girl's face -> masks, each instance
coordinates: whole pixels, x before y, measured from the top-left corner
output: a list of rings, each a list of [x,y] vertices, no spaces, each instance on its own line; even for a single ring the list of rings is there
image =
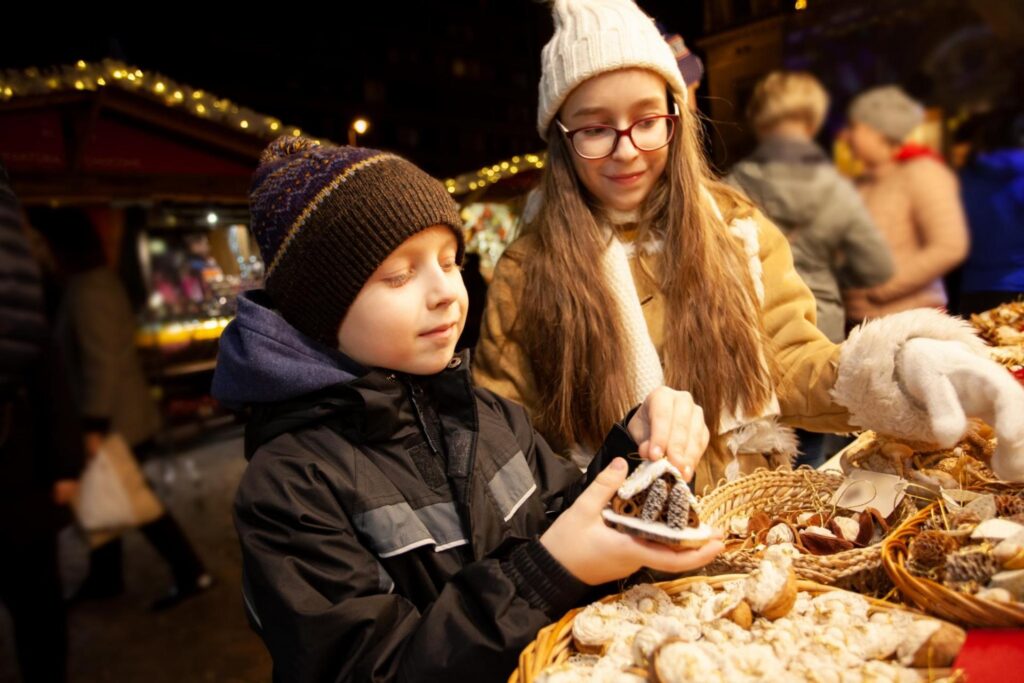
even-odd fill
[[[664,79],[649,70],[631,68],[601,74],[584,82],[571,93],[560,110],[558,120],[570,131],[592,125],[607,125],[623,131],[642,118],[669,113]],[[585,159],[570,150],[576,174],[593,197],[605,208],[620,211],[632,211],[640,206],[664,171],[670,146],[666,145],[653,151],[642,151],[636,148],[628,136],[622,135],[611,155],[601,159]]]

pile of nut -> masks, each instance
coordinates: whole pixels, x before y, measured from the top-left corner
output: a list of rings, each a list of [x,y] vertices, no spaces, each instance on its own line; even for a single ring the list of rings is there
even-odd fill
[[[994,429],[980,419],[970,419],[966,433],[959,443],[951,448],[941,448],[933,444],[906,441],[865,431],[847,451],[841,460],[845,472],[860,469],[896,475],[918,486],[917,491],[964,488],[999,481],[989,466],[996,446]]]
[[[1012,494],[978,494],[962,506],[945,499],[920,532],[908,545],[907,569],[914,575],[936,581],[954,590],[997,602],[1024,602],[1024,496]]]

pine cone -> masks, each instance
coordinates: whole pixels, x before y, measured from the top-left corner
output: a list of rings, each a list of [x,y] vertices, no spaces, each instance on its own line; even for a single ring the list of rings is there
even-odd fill
[[[940,567],[946,563],[946,556],[958,549],[959,545],[956,539],[941,531],[933,530],[922,532],[911,541],[908,551],[910,563],[916,568],[925,572]]]
[[[688,520],[690,509],[689,501],[684,490],[685,484],[681,483],[677,483],[673,488],[669,495],[668,506],[666,517],[667,524],[672,528],[683,529],[688,526]]]
[[[962,590],[973,588],[976,590],[978,586],[986,584],[999,569],[999,563],[990,553],[984,550],[971,550],[966,552],[952,553],[947,556],[945,570],[945,582],[948,586]]]
[[[1018,515],[1024,514],[1024,498],[1014,495],[1000,495],[996,497],[997,517],[1009,518]]]
[[[658,479],[649,486],[646,499],[641,512],[641,519],[651,522],[659,521],[664,507],[668,497],[669,487],[668,483],[663,479]]]

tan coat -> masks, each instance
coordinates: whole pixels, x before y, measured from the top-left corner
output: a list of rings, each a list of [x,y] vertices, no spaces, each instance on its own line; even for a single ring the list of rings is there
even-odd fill
[[[850,431],[847,411],[833,402],[829,393],[836,379],[839,347],[828,340],[815,326],[815,299],[795,270],[789,246],[781,232],[756,210],[754,216],[757,223],[765,293],[763,312],[766,327],[781,374],[777,388],[783,421],[789,425],[820,431]],[[525,237],[513,243],[499,262],[489,291],[480,341],[476,349],[474,364],[475,380],[480,385],[521,403],[532,413],[536,412],[538,399],[530,363],[513,333],[518,301],[527,295],[521,261],[529,256],[533,242]],[[639,275],[635,258],[631,263],[649,334],[660,355],[663,347],[664,298]],[[698,492],[724,477],[725,460],[712,462],[709,456],[698,467],[695,481]],[[741,454],[741,470],[746,472],[767,464],[764,456]],[[651,273],[659,273],[660,255],[643,255],[644,264]],[[556,443],[564,440],[556,437],[552,441]]]
[[[109,420],[111,432],[120,434],[131,447],[154,437],[160,426],[160,417],[157,406],[151,395],[135,345],[135,319],[126,290],[116,274],[106,268],[97,268],[74,276],[70,281],[58,316],[57,329],[67,357],[73,388],[83,417]]]
[[[896,272],[888,282],[869,290],[861,289],[849,290],[844,294],[848,320],[855,322],[916,308],[941,308],[947,305],[947,296],[941,278],[967,257],[969,240],[964,212],[960,201],[958,183],[953,173],[941,163],[928,157],[886,165],[874,174],[859,181],[858,188],[869,212],[891,251]]]

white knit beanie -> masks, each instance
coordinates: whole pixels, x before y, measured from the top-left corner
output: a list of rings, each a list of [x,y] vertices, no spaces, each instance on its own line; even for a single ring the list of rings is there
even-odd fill
[[[554,35],[542,50],[542,74],[539,88],[538,133],[546,140],[548,127],[569,94],[582,83],[592,77],[605,72],[634,67],[649,69],[663,77],[673,92],[685,100],[687,91],[672,49],[661,35],[652,19],[641,11],[632,0],[553,0]]]

